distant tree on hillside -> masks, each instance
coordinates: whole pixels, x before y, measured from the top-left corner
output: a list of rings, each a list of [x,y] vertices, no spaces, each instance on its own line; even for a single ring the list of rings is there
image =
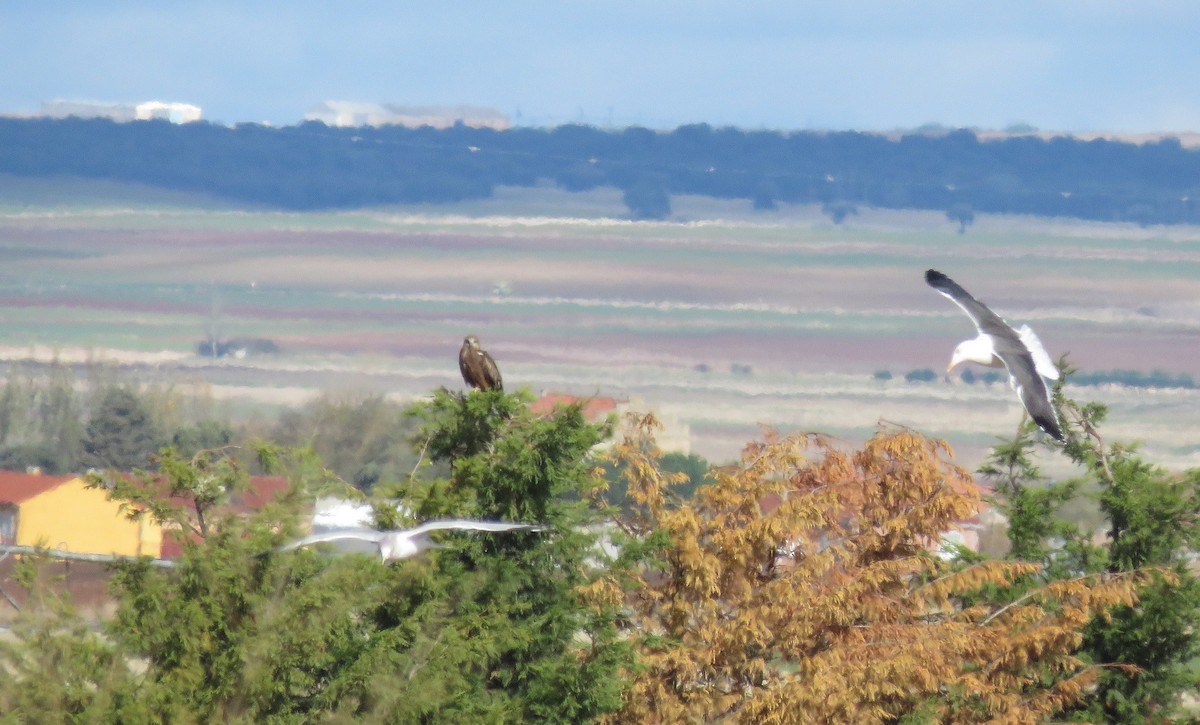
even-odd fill
[[[76,471],[81,465],[84,431],[80,398],[76,390],[74,376],[66,366],[53,364],[42,374],[32,374],[18,366],[11,367],[0,391],[0,467],[16,470],[36,468],[46,473],[58,474]]]
[[[298,447],[309,446],[318,454],[329,468],[365,492],[370,492],[377,483],[407,479],[418,461],[418,455],[410,443],[418,427],[418,422],[404,414],[404,407],[378,395],[365,396],[324,394],[301,408],[286,411],[280,416],[271,433],[271,438],[282,445]]]
[[[911,370],[905,374],[905,380],[910,383],[915,382],[931,382],[937,379],[937,374],[931,368],[923,368]]]
[[[752,205],[755,210],[766,211],[772,211],[778,208],[777,200],[779,191],[775,184],[768,181],[763,181],[756,186],[751,197]]]
[[[973,223],[975,218],[975,213],[969,204],[959,203],[951,207],[945,214],[948,220],[959,223],[958,234],[964,234],[967,227]]]
[[[229,424],[211,420],[192,425],[187,425],[176,430],[172,437],[172,443],[180,455],[186,458],[190,458],[200,451],[218,449],[231,445],[235,437],[235,433]]]
[[[832,220],[836,224],[841,224],[848,216],[857,215],[858,211],[857,206],[852,203],[845,201],[833,201],[822,204],[822,212]]]
[[[90,415],[86,428],[83,443],[86,465],[101,469],[129,470],[135,468],[147,468],[150,464],[149,456],[156,451],[163,441],[163,434],[158,428],[145,401],[130,389],[122,387],[112,387],[103,393],[96,410]]]
[[[663,181],[655,179],[642,179],[635,182],[623,191],[623,200],[634,220],[659,220],[664,219],[670,215],[671,209],[670,197]]]
[[[666,474],[683,474],[687,478],[673,489],[684,498],[690,498],[698,487],[705,483],[708,479],[709,464],[707,460],[695,453],[686,454],[677,452],[668,452],[662,456],[660,463],[661,470]]]

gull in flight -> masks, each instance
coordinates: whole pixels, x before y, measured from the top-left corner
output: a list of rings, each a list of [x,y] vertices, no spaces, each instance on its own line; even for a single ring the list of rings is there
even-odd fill
[[[1065,440],[1056,412],[1050,401],[1046,385],[1042,377],[1057,381],[1059,373],[1037,336],[1026,324],[1016,330],[947,276],[931,268],[925,275],[926,283],[953,301],[973,320],[979,332],[978,337],[961,342],[954,351],[947,372],[962,362],[972,362],[991,367],[1004,366],[1008,371],[1011,384],[1028,413],[1041,429],[1058,441]]]
[[[429,549],[439,547],[430,539],[429,534],[434,531],[447,530],[478,531],[494,533],[517,531],[545,531],[547,527],[531,524],[466,520],[443,520],[427,522],[411,529],[383,531],[360,527],[340,528],[307,536],[291,542],[281,547],[280,552],[326,542],[341,542],[374,544],[384,562],[409,558]]]

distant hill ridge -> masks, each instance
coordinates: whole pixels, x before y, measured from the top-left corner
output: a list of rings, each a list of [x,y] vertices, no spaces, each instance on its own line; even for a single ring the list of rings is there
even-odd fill
[[[965,225],[975,212],[1027,214],[1150,224],[1200,223],[1200,149],[1193,148],[1195,138],[1158,137],[1138,144],[1119,140],[949,130],[917,133],[783,132],[687,125],[665,133],[637,127],[611,131],[575,124],[548,129],[408,128],[398,126],[335,128],[316,122],[278,128],[247,124],[229,127],[203,122],[178,125],[163,121],[114,122],[102,119],[0,119],[0,172],[22,177],[74,176],[143,184],[166,189],[209,194],[234,201],[297,210],[365,207],[389,204],[460,201],[490,197],[497,186],[530,186],[550,181],[571,192],[609,186],[620,188],[632,218],[668,218],[671,194],[690,194],[751,201],[756,209],[769,210],[781,203],[823,203],[838,222],[856,205],[890,208],[943,210]]]

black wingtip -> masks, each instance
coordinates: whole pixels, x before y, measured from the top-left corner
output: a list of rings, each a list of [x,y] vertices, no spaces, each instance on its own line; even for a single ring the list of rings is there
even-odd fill
[[[933,269],[928,269],[925,274],[926,283],[932,286],[936,286],[950,280],[945,274]]]
[[[1042,420],[1035,418],[1035,423],[1046,433],[1059,442],[1065,442],[1066,438],[1056,420]]]

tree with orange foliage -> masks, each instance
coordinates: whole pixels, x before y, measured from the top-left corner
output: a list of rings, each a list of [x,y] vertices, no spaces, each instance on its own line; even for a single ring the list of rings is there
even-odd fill
[[[589,592],[598,597],[626,596],[631,633],[642,667],[612,723],[735,721],[760,723],[1039,722],[1079,700],[1100,671],[1072,656],[1091,617],[1135,600],[1143,574],[1123,573],[1050,582],[1007,604],[988,603],[985,593],[1034,572],[1038,565],[1011,561],[988,561],[958,568],[935,554],[941,536],[978,512],[978,493],[969,473],[951,462],[949,446],[905,429],[882,430],[857,451],[846,451],[819,435],[773,436],[745,448],[740,464],[713,472],[714,481],[685,502],[671,500],[670,478],[659,473],[649,416],[613,450],[626,478],[634,512],[619,523],[625,534],[624,581],[620,569]],[[761,504],[769,498],[783,503],[768,512]]]

